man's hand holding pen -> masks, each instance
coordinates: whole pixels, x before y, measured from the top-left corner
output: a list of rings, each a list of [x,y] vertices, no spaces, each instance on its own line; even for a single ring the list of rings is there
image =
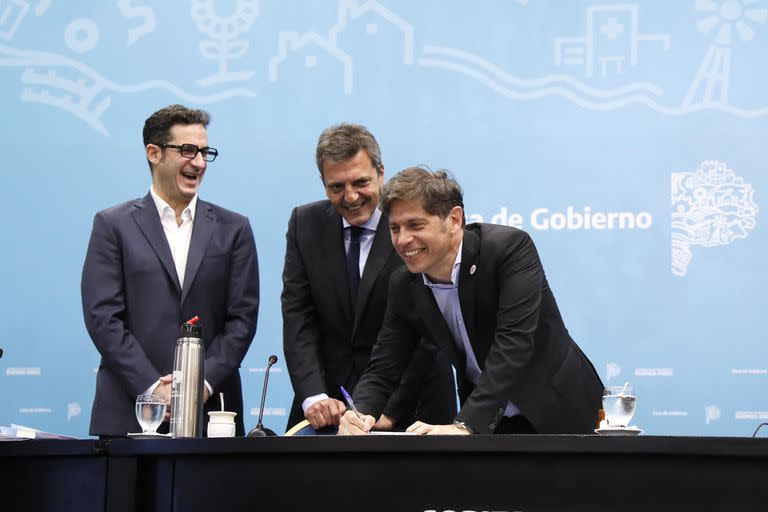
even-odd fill
[[[375,418],[373,416],[360,414],[352,410],[347,410],[341,418],[338,433],[338,435],[367,435],[376,422]]]
[[[340,390],[350,408],[342,417],[340,422],[338,435],[363,435],[368,434],[370,430],[377,421],[371,416],[361,414],[357,409],[352,398],[342,385]]]

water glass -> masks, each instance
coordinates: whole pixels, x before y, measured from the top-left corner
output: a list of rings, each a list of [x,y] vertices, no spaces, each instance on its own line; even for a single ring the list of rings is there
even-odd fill
[[[148,434],[156,433],[156,431],[164,419],[166,408],[166,403],[163,397],[155,395],[139,395],[136,400],[135,411],[136,417],[142,429],[143,433]]]
[[[626,428],[635,412],[636,399],[631,385],[626,384],[623,386],[609,386],[604,389],[602,400],[603,409],[609,428]]]

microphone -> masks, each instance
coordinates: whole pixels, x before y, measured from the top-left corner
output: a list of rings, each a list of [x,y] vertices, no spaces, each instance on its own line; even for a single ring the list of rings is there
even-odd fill
[[[271,355],[269,358],[265,373],[264,383],[262,392],[260,408],[257,424],[255,428],[248,432],[247,437],[257,437],[278,436],[275,432],[268,428],[263,428],[262,421],[268,381],[269,370],[278,360],[277,355]]]

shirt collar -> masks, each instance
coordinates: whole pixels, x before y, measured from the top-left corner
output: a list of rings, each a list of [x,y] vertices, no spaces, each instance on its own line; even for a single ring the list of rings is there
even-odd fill
[[[376,232],[378,224],[382,214],[380,210],[377,207],[367,221],[359,226],[365,229]],[[344,229],[351,226],[342,216],[343,226]]]
[[[156,193],[153,184],[150,188],[150,193],[156,207],[159,216],[162,220],[166,208],[173,212],[173,209]],[[196,193],[190,202],[187,207],[182,211],[182,220],[194,220],[198,195]]]
[[[460,268],[463,245],[463,238],[459,245],[456,257],[452,268],[451,277],[452,284],[435,283],[430,280],[426,273],[422,273],[423,280],[425,285],[431,288],[456,288],[458,285],[458,276]]]

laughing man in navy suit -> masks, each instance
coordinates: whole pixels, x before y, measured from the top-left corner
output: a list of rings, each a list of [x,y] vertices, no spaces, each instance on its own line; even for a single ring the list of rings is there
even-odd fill
[[[204,366],[206,411],[220,408],[217,400],[207,400],[216,391],[226,394],[227,408],[236,412],[236,434],[244,435],[242,394],[239,367],[255,334],[259,301],[259,287],[257,255],[251,227],[246,217],[198,199],[198,190],[208,164],[216,158],[218,151],[208,146],[208,112],[172,105],[153,113],[144,123],[143,138],[152,178],[151,190],[145,197],[120,204],[96,214],[82,274],[81,292],[85,324],[94,344],[101,356],[91,417],[90,434],[102,437],[118,437],[140,430],[134,412],[135,396],[148,392],[165,397],[170,410],[171,379],[175,342],[180,324],[194,316],[201,318],[205,350]]]

